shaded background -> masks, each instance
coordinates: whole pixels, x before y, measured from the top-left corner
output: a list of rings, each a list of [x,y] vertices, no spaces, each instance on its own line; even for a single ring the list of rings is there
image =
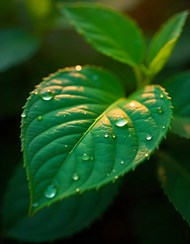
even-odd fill
[[[1,92],[0,96],[1,160],[0,168],[1,180],[1,196],[4,193],[9,179],[13,173],[16,166],[22,159],[22,155],[20,151],[20,114],[30,91],[47,75],[67,66],[91,64],[102,66],[111,70],[119,76],[125,87],[127,95],[135,89],[133,82],[134,78],[133,74],[127,66],[112,60],[98,53],[92,48],[72,29],[57,10],[55,3],[67,1],[45,0],[0,0],[0,82]],[[163,243],[171,244],[190,243],[190,230],[187,224],[175,210],[161,190],[156,174],[156,160],[153,155],[150,160],[126,176],[124,184],[115,200],[100,219],[96,221],[87,229],[66,240],[57,242],[70,243],[74,241],[86,241],[90,242],[101,241],[108,243],[152,244]],[[167,18],[180,11],[190,7],[190,0],[121,0],[113,1],[103,0],[98,2],[111,5],[127,13],[137,21],[146,34],[148,41],[151,36]],[[167,66],[156,79],[158,83],[174,72],[190,69],[190,23],[188,22],[184,31]],[[186,140],[169,134],[167,139],[163,142],[161,146],[172,152],[180,148],[189,149],[190,143]],[[3,243],[19,243],[15,240],[2,239]],[[96,2],[92,0],[87,2]]]

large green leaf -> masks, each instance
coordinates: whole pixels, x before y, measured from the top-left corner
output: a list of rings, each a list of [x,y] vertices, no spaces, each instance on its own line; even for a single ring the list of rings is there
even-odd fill
[[[188,15],[188,11],[184,11],[177,14],[167,21],[158,31],[153,38],[150,45],[149,51],[147,56],[148,66],[149,64],[149,69],[152,75],[154,75],[158,73],[163,67],[169,58],[175,45],[181,34],[183,27]]]
[[[101,5],[79,4],[73,5],[67,5],[59,9],[64,13],[74,26],[79,33],[83,35],[86,40],[96,49],[100,52],[113,58],[119,61],[130,65],[135,66],[141,63],[143,59],[144,55],[144,47],[145,49],[144,39],[140,29],[135,22],[128,17],[123,15],[117,11],[109,7],[105,7]]]
[[[162,87],[156,85],[148,86],[131,95],[127,100],[124,96],[124,92],[117,78],[107,71],[92,67],[84,67],[76,66],[76,68],[69,68],[59,71],[43,81],[30,96],[24,110],[22,117],[22,145],[24,152],[24,159],[30,186],[31,196],[32,203],[37,202],[39,206],[31,211],[35,211],[44,206],[71,195],[101,186],[116,179],[120,176],[133,169],[140,163],[150,156],[165,135],[169,126],[172,113],[171,108],[171,103],[167,94]]]
[[[23,241],[36,242],[43,242],[43,243],[54,240],[71,236],[82,229],[86,228],[105,211],[116,195],[119,184],[109,184],[97,191],[95,190],[87,192],[83,194],[79,194],[67,199],[65,199],[57,203],[50,207],[46,208],[39,212],[34,216],[28,216],[29,194],[24,169],[20,166],[11,180],[4,198],[3,209],[3,231],[5,236]]]
[[[175,207],[188,222],[190,225],[190,173],[189,154],[189,150],[184,151],[184,150],[179,149],[177,150],[178,155],[172,156],[166,153],[162,153],[160,159],[158,170],[158,175],[163,188],[166,194]]]
[[[174,118],[172,121],[172,131],[177,134],[183,137],[190,138],[190,72],[186,72],[174,76],[167,80],[164,84],[172,98],[172,102],[174,107]]]
[[[27,32],[20,29],[6,29],[0,31],[0,72],[6,71],[8,69],[30,58],[36,51],[39,45],[39,38],[34,36]]]

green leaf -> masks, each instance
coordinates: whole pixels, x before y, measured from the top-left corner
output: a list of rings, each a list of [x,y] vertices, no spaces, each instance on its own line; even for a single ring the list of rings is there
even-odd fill
[[[24,153],[24,160],[30,185],[31,197],[31,202],[38,202],[38,208],[30,210],[35,211],[60,199],[101,186],[118,178],[134,168],[140,163],[147,159],[159,144],[165,134],[170,123],[172,113],[171,108],[171,103],[167,94],[162,87],[156,85],[148,86],[131,95],[128,99],[124,97],[124,91],[116,77],[112,74],[105,70],[93,67],[86,67],[76,66],[76,68],[69,68],[59,71],[43,81],[30,96],[24,110],[22,117],[22,145]]]
[[[48,208],[46,208],[39,212],[34,216],[28,216],[29,194],[24,169],[20,166],[11,180],[5,195],[3,205],[3,227],[4,235],[10,238],[17,239],[21,241],[38,242],[46,242],[68,237],[89,226],[92,222],[103,214],[116,195],[119,184],[109,184],[97,191],[96,190],[87,192],[83,194],[79,194],[63,200]]]
[[[158,168],[158,173],[159,179],[166,194],[175,207],[187,221],[190,225],[190,209],[189,205],[190,197],[190,173],[189,156],[189,152],[190,151],[186,150],[186,156],[185,153],[181,154],[181,148],[179,153],[179,150],[178,153],[179,156],[174,158],[174,157],[166,153],[164,153],[160,154],[160,160]]]
[[[182,30],[188,15],[188,11],[184,11],[177,14],[168,20],[160,29],[155,35],[152,40],[150,44],[150,47],[148,52],[147,59],[148,64],[150,73],[154,76],[155,75],[161,70],[169,58],[182,32]]]
[[[38,38],[23,30],[19,29],[7,29],[3,30],[0,30],[0,72],[6,71],[8,69],[30,58],[35,53],[38,48],[40,42]]]
[[[67,5],[59,9],[66,15],[66,16],[74,26],[77,31],[98,51],[114,59],[127,64],[131,66],[135,66],[139,65],[142,61],[144,56],[144,51],[145,47],[144,38],[142,34],[140,29],[134,21],[127,16],[122,15],[121,13],[109,7],[105,7],[101,5],[92,4],[77,4],[73,5]]]
[[[189,95],[190,89],[190,72],[185,72],[174,76],[167,80],[164,84],[165,85],[167,90],[172,98],[172,102],[174,107],[174,118],[172,121],[172,127],[171,127],[173,132],[183,137],[190,138],[190,93]]]

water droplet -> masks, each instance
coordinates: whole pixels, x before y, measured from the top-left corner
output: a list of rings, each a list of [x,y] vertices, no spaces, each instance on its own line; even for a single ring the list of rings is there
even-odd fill
[[[116,180],[119,178],[117,175],[113,178]]]
[[[162,126],[162,129],[165,130],[167,128],[164,126]]]
[[[153,138],[152,137],[151,135],[147,135],[146,138],[147,141],[149,141]]]
[[[161,106],[160,105],[157,109],[157,113],[160,114],[164,113],[163,112],[163,110]]]
[[[123,160],[120,162],[123,166],[125,162]]]
[[[43,116],[38,116],[37,119],[38,121],[42,121],[43,120]]]
[[[75,190],[78,194],[80,192],[80,188],[76,188]]]
[[[81,71],[82,70],[82,66],[78,65],[75,66],[76,71]]]
[[[75,181],[79,180],[80,177],[79,176],[77,173],[74,173],[73,177],[71,178]]]
[[[117,118],[116,121],[116,126],[121,127],[125,126],[128,122],[127,118]]]
[[[26,117],[26,113],[23,112],[21,115],[22,118],[25,118]]]
[[[90,158],[90,156],[86,153],[85,152],[82,156],[82,160],[84,161],[88,161]]]
[[[129,105],[132,107],[136,106],[135,105],[134,101],[133,103],[132,101]]]
[[[116,137],[116,135],[113,134],[112,137],[114,140]]]
[[[55,196],[57,192],[57,187],[56,189],[55,185],[49,185],[46,190],[44,194],[46,198],[51,198],[55,197]]]
[[[82,114],[86,115],[88,113],[86,111]]]
[[[105,134],[104,137],[107,138],[110,136],[107,134]]]
[[[162,94],[160,94],[160,98],[163,98],[165,96]]]
[[[34,208],[38,207],[38,203],[36,202],[35,201],[32,205],[33,209]]]
[[[112,172],[116,172],[115,168],[114,170],[113,168]]]
[[[69,147],[67,146],[69,145],[64,145],[65,148]]]
[[[43,100],[48,101],[52,99],[54,95],[52,91],[50,89],[46,89],[46,90],[41,91],[41,96]]]
[[[97,138],[99,138],[99,135],[96,135]]]
[[[111,175],[109,174],[108,172],[106,175],[107,177]]]
[[[146,158],[149,158],[149,154],[147,152],[145,155]]]

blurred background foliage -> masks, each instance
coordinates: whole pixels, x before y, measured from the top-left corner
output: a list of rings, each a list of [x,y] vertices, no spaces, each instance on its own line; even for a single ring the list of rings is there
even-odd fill
[[[72,0],[68,1],[60,0],[0,0],[0,84],[1,88],[0,103],[0,124],[2,129],[1,138],[1,195],[5,192],[7,183],[15,168],[22,159],[22,155],[20,151],[20,114],[30,91],[46,76],[60,68],[70,66],[90,64],[101,66],[109,69],[117,74],[126,88],[126,95],[135,89],[134,76],[130,69],[125,65],[112,60],[98,53],[85,42],[68,24],[64,18],[59,12],[57,6],[61,2],[79,2]],[[166,244],[190,243],[190,234],[189,227],[175,210],[163,193],[157,181],[154,156],[149,161],[135,171],[126,176],[126,183],[115,201],[102,218],[94,223],[90,228],[74,236],[71,240],[84,241],[108,241],[112,243],[124,242],[144,244],[161,243]],[[119,9],[136,20],[144,31],[148,41],[152,35],[167,18],[180,11],[190,7],[190,0],[92,0],[81,1],[82,2],[99,2]],[[161,82],[170,75],[190,68],[190,23],[188,22],[169,62],[160,75],[156,78],[156,82]],[[184,150],[188,150],[190,145],[189,141],[180,139],[176,136],[170,135],[161,145],[172,152],[179,147],[180,142]],[[172,139],[172,147],[167,145]],[[4,243],[11,243],[10,240],[4,240]],[[69,244],[71,239],[64,242]]]

